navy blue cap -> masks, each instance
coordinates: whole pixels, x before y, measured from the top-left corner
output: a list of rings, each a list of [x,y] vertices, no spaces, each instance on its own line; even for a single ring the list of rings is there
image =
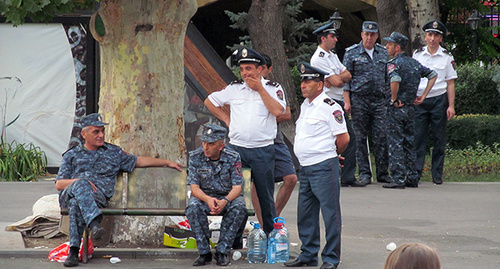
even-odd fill
[[[244,63],[256,63],[260,65],[262,65],[266,64],[265,58],[259,53],[256,51],[252,49],[247,47],[243,47],[238,50],[236,54],[237,63],[239,64]]]
[[[372,32],[377,33],[378,31],[378,24],[376,22],[372,21],[364,21],[362,27],[362,31],[367,32]]]
[[[224,140],[227,132],[226,128],[223,127],[218,125],[212,124],[208,124],[204,129],[202,135],[200,139],[202,141],[211,143],[216,141],[219,140]]]
[[[301,81],[314,79],[319,78],[322,80],[324,79],[324,76],[330,74],[320,69],[313,67],[305,62],[301,62],[297,67],[297,69],[301,75]]]
[[[446,27],[442,22],[435,20],[434,20],[425,24],[422,29],[426,32],[433,32],[438,33],[444,36],[445,36],[447,32],[447,28]]]
[[[313,31],[313,34],[317,35],[330,34],[328,33],[337,34],[335,25],[334,21],[333,21],[324,25]]]
[[[387,37],[383,38],[383,39],[388,41],[397,43],[398,44],[404,49],[408,41],[408,38],[405,36],[397,32],[392,32],[390,36],[391,37]]]
[[[102,122],[102,118],[100,114],[96,113],[92,113],[84,117],[80,120],[82,127],[83,128],[90,126],[94,126],[98,127],[106,125],[108,125],[108,123]]]

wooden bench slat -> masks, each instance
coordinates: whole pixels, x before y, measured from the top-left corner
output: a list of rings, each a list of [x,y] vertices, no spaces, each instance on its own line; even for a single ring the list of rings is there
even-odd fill
[[[101,208],[102,215],[117,215],[140,216],[185,216],[185,209],[177,209],[155,208]],[[252,209],[248,209],[247,216],[254,216],[256,211]],[[67,208],[61,208],[61,215],[68,215],[69,213]]]

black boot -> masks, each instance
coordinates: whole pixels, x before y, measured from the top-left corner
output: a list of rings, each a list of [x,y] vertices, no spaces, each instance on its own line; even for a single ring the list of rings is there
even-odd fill
[[[228,255],[220,252],[216,252],[215,256],[216,262],[217,260],[217,265],[221,266],[225,266],[229,265],[229,262]]]
[[[67,267],[73,267],[78,266],[79,262],[78,251],[79,253],[79,247],[70,247],[69,255],[68,256],[64,263],[64,266]]]
[[[212,253],[210,252],[206,254],[200,254],[200,255],[195,261],[193,264],[193,266],[201,266],[206,265],[206,264],[211,262],[212,260]]]

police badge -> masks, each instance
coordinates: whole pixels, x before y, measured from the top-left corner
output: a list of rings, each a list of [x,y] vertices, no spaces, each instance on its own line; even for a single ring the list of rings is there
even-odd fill
[[[242,55],[241,53],[242,58],[246,58],[248,56],[248,52],[246,48],[245,47],[242,51]]]

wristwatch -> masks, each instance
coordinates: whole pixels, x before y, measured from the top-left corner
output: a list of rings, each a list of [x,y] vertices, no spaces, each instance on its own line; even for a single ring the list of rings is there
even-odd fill
[[[393,105],[396,101],[397,100],[392,100],[391,98],[390,103],[390,105]]]
[[[227,201],[228,205],[230,203],[229,199],[225,197],[222,198],[222,199]]]

